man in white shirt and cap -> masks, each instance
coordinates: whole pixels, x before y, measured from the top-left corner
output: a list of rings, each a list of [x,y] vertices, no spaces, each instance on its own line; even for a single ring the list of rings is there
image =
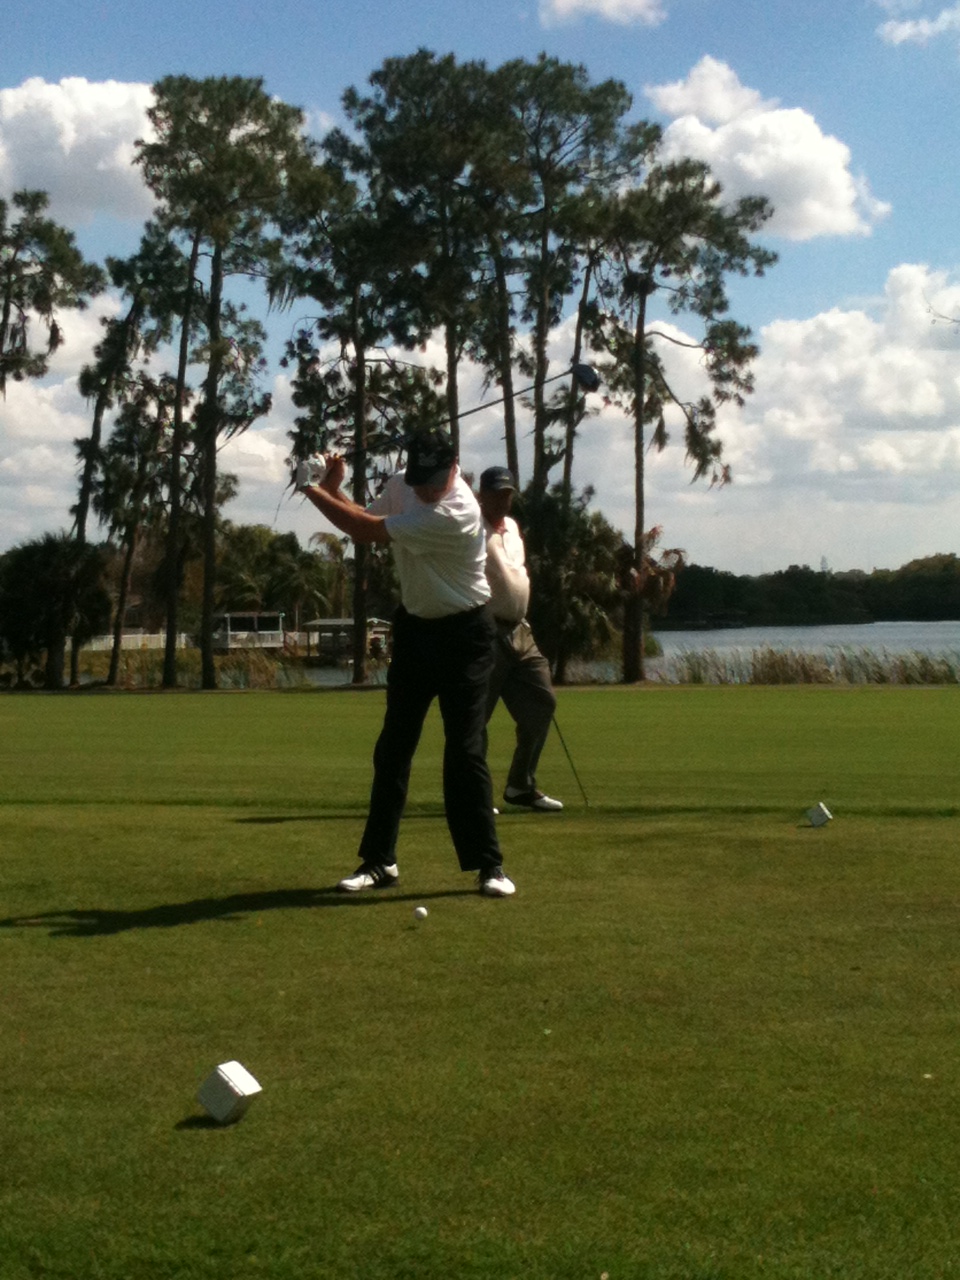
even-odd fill
[[[506,467],[496,466],[486,469],[480,477],[479,498],[487,539],[486,575],[491,591],[491,606],[497,629],[494,668],[488,689],[487,720],[491,717],[500,698],[516,725],[516,745],[502,798],[509,804],[540,812],[560,812],[562,803],[538,790],[536,779],[537,766],[557,707],[548,663],[538,649],[526,616],[530,593],[530,581],[526,567],[524,543],[517,524],[510,514],[516,488],[513,475]]]
[[[443,787],[446,819],[462,871],[477,871],[480,893],[493,897],[510,897],[516,888],[504,873],[494,822],[491,782],[485,752],[486,696],[493,660],[494,628],[487,605],[491,594],[485,575],[485,537],[478,502],[461,475],[450,436],[438,428],[414,437],[408,444],[406,470],[390,479],[379,497],[367,508],[360,507],[341,491],[346,465],[341,457],[331,458],[320,484],[302,486],[307,497],[334,526],[357,542],[392,546],[403,600],[394,618],[384,723],[374,751],[374,775],[367,821],[360,845],[360,867],[337,885],[343,893],[390,887],[399,882],[396,847],[414,753],[430,703],[437,697],[444,725]]]

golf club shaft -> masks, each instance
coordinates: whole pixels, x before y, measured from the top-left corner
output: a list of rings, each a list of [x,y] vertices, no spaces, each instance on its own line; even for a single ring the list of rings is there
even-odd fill
[[[579,775],[555,715],[553,718],[553,724],[556,730],[583,799],[586,807],[589,807],[589,801]]]
[[[496,399],[488,401],[455,415],[457,421],[476,413],[484,409],[504,403],[509,397],[505,395]],[[514,398],[534,390],[536,384],[514,391],[509,398]],[[569,371],[565,371],[544,380],[544,385],[564,377]],[[449,425],[455,418],[449,417],[442,420],[438,425]]]

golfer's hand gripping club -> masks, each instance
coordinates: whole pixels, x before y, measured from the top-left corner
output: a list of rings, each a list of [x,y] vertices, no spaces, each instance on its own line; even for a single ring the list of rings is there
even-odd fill
[[[321,454],[298,462],[295,475],[295,483],[297,490],[301,490],[320,485],[325,478],[328,470],[327,458]]]

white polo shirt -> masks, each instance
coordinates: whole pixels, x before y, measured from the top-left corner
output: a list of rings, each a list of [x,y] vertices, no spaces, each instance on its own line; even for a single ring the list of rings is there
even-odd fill
[[[505,516],[502,533],[495,532],[488,522],[484,521],[487,543],[487,557],[486,572],[491,592],[491,608],[497,620],[515,625],[525,617],[529,602],[530,582],[525,563],[525,548],[517,523],[511,516]]]
[[[485,573],[486,550],[482,518],[476,499],[457,468],[454,483],[448,493],[435,504],[424,503],[405,482],[402,473],[393,476],[367,510],[372,514],[385,517],[385,524],[390,537],[400,582],[402,603],[408,612],[421,618],[436,619],[475,608],[489,601],[490,592]]]

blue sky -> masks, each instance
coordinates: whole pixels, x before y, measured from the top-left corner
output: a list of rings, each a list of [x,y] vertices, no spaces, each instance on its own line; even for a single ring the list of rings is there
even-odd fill
[[[956,549],[960,538],[960,334],[932,314],[960,315],[960,149],[960,7],[924,0],[855,0],[796,4],[716,0],[497,0],[469,5],[438,1],[270,4],[48,2],[6,14],[0,58],[0,196],[26,184],[50,190],[56,217],[73,228],[91,257],[131,249],[150,206],[129,161],[130,145],[142,130],[150,82],[168,73],[262,75],[268,91],[304,108],[316,133],[339,120],[342,91],[362,84],[383,59],[425,47],[494,64],[543,52],[585,65],[593,80],[620,78],[634,96],[634,116],[661,122],[668,147],[709,160],[730,194],[765,193],[778,210],[762,238],[781,258],[764,279],[737,283],[732,291],[735,318],[751,326],[760,345],[756,393],[743,411],[725,414],[721,430],[735,482],[722,490],[692,485],[679,446],[650,462],[649,519],[697,562],[748,573],[823,561],[836,569],[895,566],[917,556]],[[12,387],[0,409],[0,548],[65,523],[74,485],[73,437],[85,432],[88,414],[74,383],[111,301],[105,298],[90,314],[67,321],[67,343],[42,385]],[[310,534],[317,518],[297,502],[283,501],[285,432],[292,417],[278,368],[274,412],[257,430],[225,451],[225,461],[241,478],[241,494],[229,515]],[[574,479],[596,485],[596,505],[626,530],[632,528],[628,431],[624,422],[607,415],[585,430]],[[477,414],[464,441],[464,464],[475,469],[499,459],[497,414]],[[462,402],[480,394],[475,372],[464,368]],[[278,344],[291,319],[274,316],[270,325]],[[553,347],[562,362],[569,334],[560,328]]]

